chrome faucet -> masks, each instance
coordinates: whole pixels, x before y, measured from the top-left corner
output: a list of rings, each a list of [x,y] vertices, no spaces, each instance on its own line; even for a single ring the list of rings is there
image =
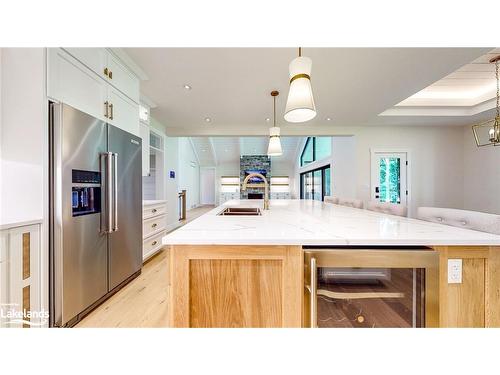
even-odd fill
[[[244,192],[247,188],[247,186],[248,180],[252,177],[257,177],[261,178],[264,182],[265,191],[264,198],[264,210],[269,210],[269,186],[266,177],[259,173],[249,173],[245,178],[242,185],[242,189]]]

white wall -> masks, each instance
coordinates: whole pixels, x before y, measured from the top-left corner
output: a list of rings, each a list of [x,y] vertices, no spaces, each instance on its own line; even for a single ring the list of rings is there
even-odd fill
[[[211,204],[215,204],[216,202],[215,190],[216,178],[216,169],[213,167],[202,167],[200,170],[200,204],[204,205]]]
[[[417,206],[432,206],[456,208],[463,208],[464,163],[463,152],[464,131],[462,127],[434,127],[416,126],[394,127],[352,127],[352,137],[333,137],[332,146],[332,167],[333,195],[358,198],[366,202],[370,201],[370,177],[371,170],[370,149],[390,150],[406,148],[409,152],[409,170],[410,216],[415,215]],[[303,170],[298,167],[296,175]]]
[[[186,190],[186,197],[187,199],[186,204],[187,210],[197,207],[200,203],[200,172],[199,163],[189,138],[181,137],[179,140],[179,190]]]
[[[169,230],[175,228],[179,222],[179,206],[178,202],[179,182],[179,162],[178,158],[179,154],[179,138],[175,137],[165,137],[165,166],[166,178],[165,191],[166,189],[165,197],[167,204],[167,227]],[[170,171],[175,172],[175,178],[170,178]]]
[[[216,205],[220,205],[220,188],[221,176],[239,176],[240,168],[239,161],[231,163],[224,163],[216,165],[216,190],[215,194],[216,200]]]
[[[500,147],[496,147],[490,146],[477,148],[470,125],[463,128],[463,136],[464,146],[463,150],[464,162],[464,209],[471,210],[500,214]]]
[[[41,48],[3,48],[1,55],[1,129],[0,140],[1,158],[0,181],[1,187],[0,222],[5,223],[42,219],[47,208],[43,204],[48,204],[46,198],[48,193],[45,181],[46,177],[44,167],[47,161],[48,154],[46,149],[48,120],[47,115],[48,104],[45,93],[45,50]]]
[[[370,149],[407,149],[409,153],[409,215],[413,217],[418,206],[430,206],[456,208],[463,208],[463,184],[464,180],[463,167],[463,131],[461,127],[429,127],[410,126],[406,127],[366,127],[355,132],[357,165],[356,174],[356,197],[366,202],[370,200]]]
[[[353,136],[345,136],[341,137],[332,137],[332,150],[331,169],[332,195],[340,197],[357,197],[357,184],[355,171],[357,167],[356,144],[356,138]]]

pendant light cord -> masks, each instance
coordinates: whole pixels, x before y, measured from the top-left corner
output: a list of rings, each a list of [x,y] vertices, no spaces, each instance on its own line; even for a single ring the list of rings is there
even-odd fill
[[[499,63],[498,58],[495,62],[496,83],[496,117],[499,118],[500,116],[500,93],[499,74]]]
[[[273,124],[274,122],[274,127],[276,127],[276,96],[273,96],[273,100],[274,102],[273,107],[274,117]],[[498,98],[497,99],[498,101]],[[498,105],[497,106],[498,108]]]

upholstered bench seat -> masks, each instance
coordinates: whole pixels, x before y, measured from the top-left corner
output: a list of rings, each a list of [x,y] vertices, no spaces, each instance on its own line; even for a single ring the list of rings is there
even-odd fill
[[[464,210],[447,208],[427,207],[419,207],[417,211],[417,217],[422,220],[458,227],[496,234],[500,234],[500,215]]]

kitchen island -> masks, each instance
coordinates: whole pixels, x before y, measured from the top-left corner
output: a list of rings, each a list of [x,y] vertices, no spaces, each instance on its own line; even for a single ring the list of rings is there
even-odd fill
[[[244,215],[219,215],[228,207],[262,208],[262,201],[235,200],[218,207],[163,238],[163,244],[170,246],[171,325],[175,327],[291,327],[316,326],[314,309],[316,292],[311,260],[337,267],[375,267],[425,269],[425,286],[426,310],[424,326],[500,326],[500,236],[428,222],[314,201],[296,200],[270,200],[270,210],[261,210],[260,214]],[[448,259],[462,259],[462,283],[448,284]]]

